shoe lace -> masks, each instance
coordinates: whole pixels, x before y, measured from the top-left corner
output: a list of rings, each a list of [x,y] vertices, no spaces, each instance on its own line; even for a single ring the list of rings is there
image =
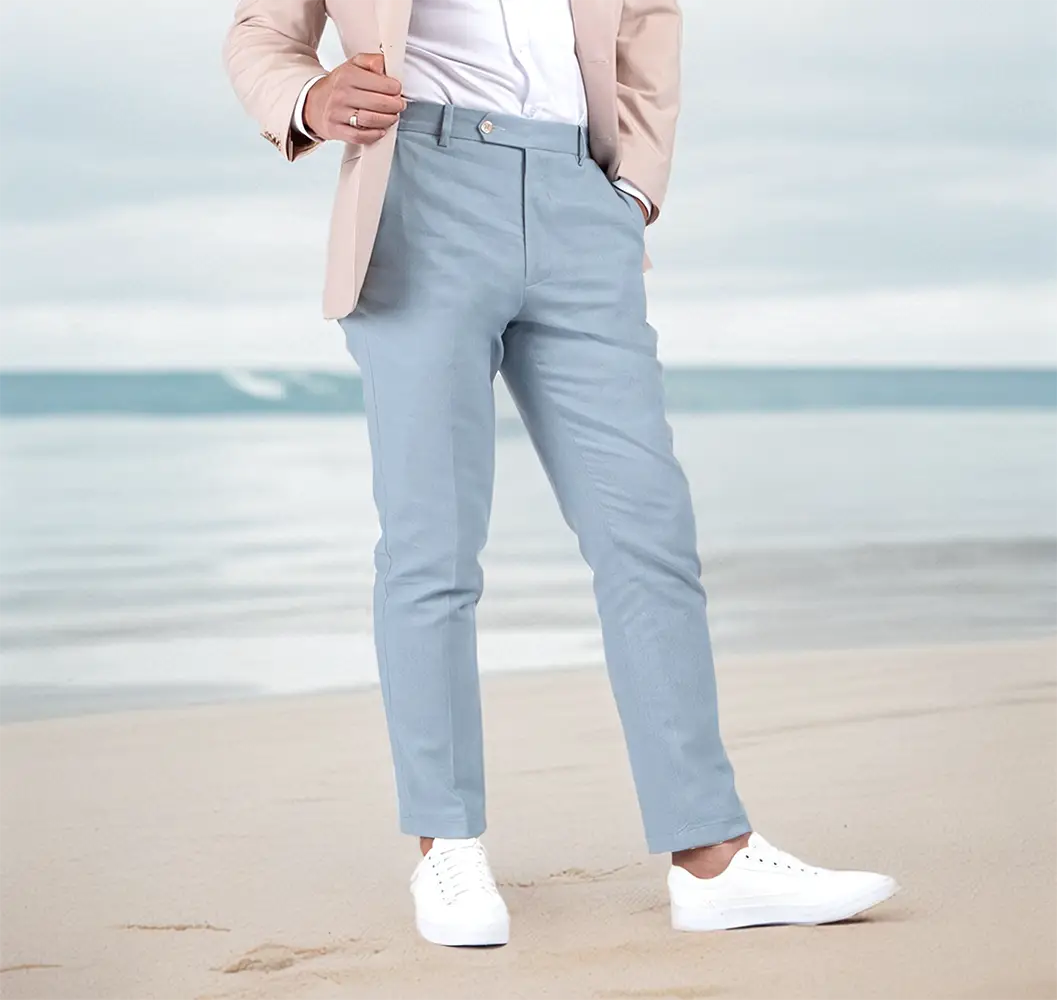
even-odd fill
[[[775,847],[759,836],[754,836],[752,843],[741,852],[743,857],[749,861],[754,861],[760,864],[803,873],[818,875],[820,870],[808,865],[794,856]]]
[[[449,847],[430,852],[430,861],[437,878],[437,884],[443,897],[452,901],[467,892],[485,892],[494,894],[498,891],[491,873],[484,847],[475,840],[467,844]]]

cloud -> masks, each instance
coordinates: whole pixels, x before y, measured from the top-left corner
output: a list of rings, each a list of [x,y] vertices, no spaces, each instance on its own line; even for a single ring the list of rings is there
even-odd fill
[[[327,197],[321,190],[317,196],[279,197],[261,194],[229,198],[213,193],[145,203],[101,207],[71,219],[19,220],[6,226],[6,236],[16,257],[5,270],[5,304],[79,302],[91,307],[101,301],[139,303],[156,299],[183,302],[241,303],[293,298],[318,287],[323,268],[327,226]]]
[[[142,301],[103,301],[90,305],[24,305],[5,310],[5,329],[18,334],[0,339],[0,367],[13,370],[56,366],[52,359],[62,358],[61,368],[101,367],[120,370],[144,368],[181,369],[263,367],[294,368],[352,368],[338,325],[321,320],[315,297],[292,297],[269,303],[206,303],[174,300]]]
[[[748,296],[691,300],[662,295],[654,296],[650,319],[660,332],[660,355],[667,364],[701,364],[912,365],[962,367],[1057,365],[1057,291],[1051,285],[1012,289],[1001,286],[956,287],[763,297]]]
[[[691,297],[665,294],[663,275],[648,279],[652,288],[650,318],[659,331],[661,358],[668,364],[907,364],[961,366],[1057,365],[1057,292],[1052,288],[962,287],[789,296]],[[308,296],[263,302],[100,302],[91,307],[26,305],[7,310],[5,325],[19,335],[0,339],[0,367],[11,369],[40,367],[59,357],[64,367],[150,368],[323,368],[352,370],[339,326],[320,320],[315,299]]]
[[[1055,146],[1057,48],[1050,3],[1031,0],[685,0],[684,105],[673,181],[662,221],[650,232],[652,313],[670,317],[669,358],[816,358],[865,359],[878,357],[878,316],[889,316],[882,357],[1051,359],[1052,282],[1057,272]],[[317,328],[325,235],[338,156],[328,149],[291,166],[276,157],[238,107],[220,67],[220,46],[234,3],[200,0],[154,3],[9,0],[0,8],[0,125],[6,138],[0,207],[0,284],[5,364],[159,364],[165,359],[342,363],[330,337],[299,341],[293,331]],[[330,31],[323,62],[333,65],[342,55]],[[709,349],[694,339],[705,316]]]

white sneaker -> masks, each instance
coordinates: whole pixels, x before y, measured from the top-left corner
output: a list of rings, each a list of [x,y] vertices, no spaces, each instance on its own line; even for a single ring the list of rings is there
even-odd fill
[[[509,914],[493,878],[484,848],[477,839],[437,839],[417,866],[410,882],[415,904],[417,929],[423,938],[433,943],[450,946],[483,946],[507,944],[509,937]]]
[[[773,847],[758,834],[752,833],[747,848],[738,852],[725,871],[714,878],[698,878],[683,868],[672,865],[668,875],[672,927],[678,930],[702,931],[775,924],[820,924],[847,919],[891,897],[899,888],[891,877],[868,872],[827,870],[812,867]]]

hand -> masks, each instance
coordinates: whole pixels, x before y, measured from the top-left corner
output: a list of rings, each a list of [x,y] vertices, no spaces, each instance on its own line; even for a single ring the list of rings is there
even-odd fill
[[[331,139],[366,145],[378,141],[398,120],[398,115],[408,104],[401,94],[401,82],[384,74],[384,56],[380,53],[360,53],[336,68],[310,88],[306,97],[303,115],[305,124],[312,133],[322,139]],[[352,114],[357,115],[357,128],[349,125]]]

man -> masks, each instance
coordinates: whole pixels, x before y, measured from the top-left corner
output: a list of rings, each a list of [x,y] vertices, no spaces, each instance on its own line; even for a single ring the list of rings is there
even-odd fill
[[[376,550],[375,636],[404,832],[419,836],[423,857],[412,878],[417,928],[427,940],[452,946],[506,943],[510,922],[479,841],[485,818],[475,619],[493,481],[495,375],[503,374],[593,575],[608,668],[621,717],[650,851],[672,853],[668,879],[673,927],[688,930],[843,920],[891,896],[896,883],[880,874],[816,870],[773,848],[749,826],[719,734],[713,665],[690,496],[664,415],[655,331],[647,324],[643,277],[644,227],[658,218],[668,180],[678,103],[680,16],[674,0],[241,0],[226,45],[227,67],[238,95],[272,144],[291,161],[328,139],[345,143],[332,221],[324,309],[339,322],[362,373],[381,537]],[[351,58],[328,74],[317,60],[317,46],[329,14]]]

